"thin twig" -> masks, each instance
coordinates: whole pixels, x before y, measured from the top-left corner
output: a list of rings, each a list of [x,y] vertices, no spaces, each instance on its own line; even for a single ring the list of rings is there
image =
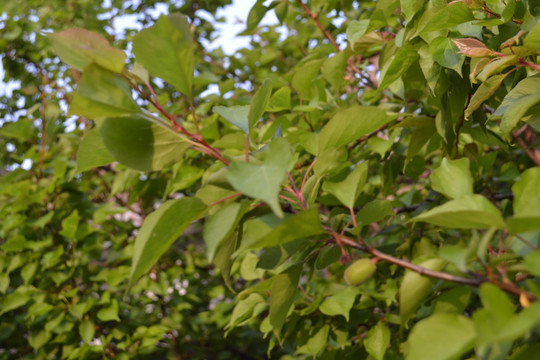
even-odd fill
[[[334,47],[338,52],[341,51],[338,44],[330,33],[321,23],[318,18],[318,15],[312,13],[308,7],[300,0],[296,0],[303,9],[305,13],[315,21],[316,25],[323,33],[327,39],[331,42]]]

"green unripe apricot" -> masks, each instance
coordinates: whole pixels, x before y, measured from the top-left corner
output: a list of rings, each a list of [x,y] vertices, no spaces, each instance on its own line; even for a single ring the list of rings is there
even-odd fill
[[[355,286],[363,284],[371,278],[376,270],[376,266],[372,263],[370,259],[363,258],[356,261],[349,266],[346,270],[344,274],[344,278],[346,282],[350,285]]]

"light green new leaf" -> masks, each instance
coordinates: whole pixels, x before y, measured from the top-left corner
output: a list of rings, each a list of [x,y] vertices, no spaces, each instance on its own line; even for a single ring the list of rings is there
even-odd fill
[[[354,46],[357,41],[364,36],[367,31],[369,26],[370,20],[366,19],[364,20],[354,20],[350,22],[347,28],[346,33],[347,38],[350,46],[352,50],[354,50]]]
[[[256,293],[251,293],[248,297],[239,301],[236,305],[231,315],[230,320],[228,324],[225,328],[230,329],[234,327],[238,324],[248,319],[252,316],[254,309],[258,304],[265,302],[265,300],[260,294]]]
[[[272,84],[269,79],[265,79],[262,85],[257,91],[250,102],[248,116],[248,123],[250,128],[254,127],[263,115],[269,103],[272,90]]]
[[[82,71],[91,63],[95,63],[103,68],[116,73],[121,73],[123,69],[126,56],[122,50],[112,47],[104,37],[94,32],[83,29],[70,29],[49,35],[56,52],[60,59],[77,70]]]
[[[231,164],[227,176],[229,183],[237,190],[248,196],[262,200],[266,202],[277,216],[282,217],[283,213],[279,204],[278,195],[281,189],[281,185],[285,179],[291,155],[291,149],[287,141],[282,138],[276,138],[269,144],[263,165],[256,165],[244,162],[235,162]]]
[[[83,320],[79,326],[79,334],[84,342],[88,344],[94,339],[95,329],[95,325],[93,321],[86,319],[88,320]]]
[[[283,245],[296,240],[308,238],[324,233],[320,222],[318,209],[314,207],[297,214],[287,217],[285,221],[281,222],[270,231],[261,224],[264,227],[258,231],[268,231],[265,235],[255,237],[250,241],[247,235],[242,244],[241,250],[267,248],[279,245]]]
[[[4,122],[0,128],[0,136],[5,137],[14,138],[22,141],[26,141],[32,137],[33,131],[33,124],[32,120],[19,118],[16,122]]]
[[[457,72],[461,77],[462,71],[462,66],[466,57],[459,53],[457,47],[452,40],[446,37],[438,37],[433,39],[429,45],[430,52],[431,52],[435,61],[440,65],[444,67],[449,68]]]
[[[135,240],[134,250],[128,288],[141,276],[149,270],[153,265],[168,249],[192,222],[200,218],[206,210],[206,206],[202,201],[197,198],[184,197],[179,199],[167,201],[163,204],[146,218]]]
[[[292,87],[303,97],[307,97],[309,91],[311,87],[311,83],[315,77],[318,73],[323,62],[323,59],[317,59],[313,60],[310,60],[306,62],[298,64],[295,68],[291,82]]]
[[[230,107],[219,106],[215,106],[212,110],[221,116],[230,123],[236,126],[241,129],[244,133],[249,134],[250,132],[250,128],[248,119],[248,115],[250,111],[250,106],[246,105],[235,105]]]
[[[418,49],[410,45],[405,45],[390,59],[385,63],[381,71],[380,79],[380,83],[378,89],[380,91],[384,90],[395,81],[401,77],[409,68],[413,64],[418,60],[419,56]]]
[[[319,135],[319,154],[331,148],[339,147],[345,145],[370,133],[376,130],[387,123],[392,120],[392,117],[388,116],[384,110],[377,107],[363,106],[354,106],[347,109],[342,110],[335,114],[328,123],[324,126]]]
[[[367,351],[374,359],[379,360],[383,360],[385,354],[388,346],[390,342],[390,338],[391,334],[389,328],[380,320],[376,325],[369,330],[367,335],[364,341],[364,345]]]
[[[518,123],[530,108],[540,103],[540,75],[537,75],[528,77],[519,82],[504,98],[502,103],[492,116],[502,116],[501,126],[501,130],[506,138],[510,138],[511,133],[513,129]]]
[[[511,55],[503,57],[494,60],[489,62],[475,78],[483,82],[484,82],[493,75],[498,73],[504,70],[504,69],[517,63],[519,59],[517,55]]]
[[[322,65],[321,72],[324,78],[332,85],[334,89],[339,90],[344,82],[345,74],[345,70],[347,66],[347,61],[352,53],[347,49],[347,50],[340,52],[336,54],[330,58],[326,59]]]
[[[128,82],[120,75],[100,67],[94,64],[90,64],[85,69],[81,77],[77,90],[69,108],[68,115],[77,115],[87,117],[93,119],[110,116],[120,116],[134,113],[142,111],[133,99],[131,93],[131,88]]]
[[[71,241],[75,240],[80,217],[77,209],[75,209],[71,214],[62,221],[62,230],[58,233]]]
[[[325,349],[327,345],[327,340],[330,328],[331,327],[327,324],[319,329],[307,342],[307,343],[299,347],[296,352],[300,354],[309,354],[315,359],[319,353]]]
[[[524,39],[523,41],[523,45],[529,49],[537,52],[540,51],[540,22],[537,21],[535,26],[534,27],[527,35]]]
[[[406,325],[408,321],[418,309],[428,295],[430,294],[434,279],[420,274],[411,270],[406,270],[404,277],[399,290],[399,303],[401,320],[402,324]],[[446,261],[438,258],[430,258],[418,264],[418,265],[429,270],[440,271],[446,266]]]
[[[110,153],[103,142],[98,129],[94,128],[87,132],[80,144],[77,153],[77,173],[79,173],[90,169],[108,164],[116,160],[114,158]]]
[[[414,326],[409,337],[409,351],[406,358],[408,360],[453,360],[459,358],[473,348],[476,335],[473,321],[461,315],[455,314],[435,314],[422,320]]]
[[[18,290],[4,297],[0,308],[0,315],[1,315],[7,312],[23,306],[31,300],[31,295],[27,292]]]
[[[349,208],[353,208],[354,204],[367,180],[368,168],[368,162],[363,162],[363,163],[355,167],[351,173],[342,181],[337,183],[331,182],[325,182],[323,188],[324,190],[329,192],[333,195],[344,205]]]
[[[431,31],[446,30],[452,27],[475,19],[470,8],[463,2],[453,2],[447,5],[439,6],[427,10],[420,19],[417,26],[417,34],[431,32]]]
[[[430,177],[433,190],[442,193],[450,199],[456,199],[466,195],[473,195],[473,185],[474,181],[469,169],[469,158],[463,158],[455,160],[450,160],[447,158],[443,158],[439,167],[433,171]]]
[[[275,334],[279,339],[279,334],[288,314],[289,310],[293,303],[302,269],[302,265],[296,265],[277,275],[276,275],[272,285],[271,292],[269,316],[269,320]]]
[[[271,97],[266,111],[271,112],[276,112],[284,110],[287,110],[291,108],[291,90],[289,86],[284,86],[276,91]]]
[[[409,22],[419,10],[421,10],[424,5],[425,5],[425,1],[423,0],[400,0],[400,4],[401,10],[405,16],[406,23],[407,22]]]
[[[159,170],[183,159],[183,155],[185,151],[189,146],[182,135],[165,126],[159,125],[139,115],[131,115],[133,116],[108,118],[104,120],[99,129],[103,142],[111,154],[116,160],[125,165],[136,170],[147,171]]]
[[[342,315],[348,323],[350,311],[355,302],[356,296],[360,293],[360,289],[357,285],[353,287],[348,287],[337,293],[325,299],[319,307],[319,310],[324,314],[330,316]]]
[[[99,310],[96,315],[98,319],[105,322],[106,321],[120,321],[120,318],[118,317],[119,305],[117,300],[116,299],[112,299],[109,305]]]
[[[186,16],[177,13],[167,16],[161,16],[155,24],[151,27],[141,31],[133,38],[133,50],[135,54],[137,62],[141,63],[151,74],[164,80],[172,85],[190,99],[192,96],[192,84],[194,65],[194,46],[189,23]]]
[[[482,196],[476,195],[466,195],[454,200],[449,201],[446,203],[421,214],[412,220],[416,222],[418,221],[425,222],[444,227],[465,229],[482,228],[486,229],[492,227],[501,229],[507,227],[499,211],[489,200]]]

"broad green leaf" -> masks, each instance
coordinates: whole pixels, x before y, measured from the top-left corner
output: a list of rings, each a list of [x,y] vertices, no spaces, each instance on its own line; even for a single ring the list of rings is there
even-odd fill
[[[247,208],[240,203],[234,202],[221,207],[218,211],[206,219],[203,231],[203,238],[205,242],[207,258],[212,261],[214,257],[216,249],[218,248],[222,240],[230,236]]]
[[[253,97],[250,103],[248,115],[248,123],[250,128],[254,127],[263,115],[269,103],[272,90],[272,84],[270,80],[266,79],[261,86],[257,91]]]
[[[259,304],[264,302],[265,300],[260,294],[256,293],[251,293],[248,297],[239,301],[234,308],[232,312],[230,320],[228,324],[225,328],[230,329],[234,327],[238,324],[248,319],[252,316],[254,308]]]
[[[523,45],[529,49],[538,52],[540,51],[540,22],[537,21],[535,26],[534,27],[527,35],[524,39],[523,41]]]
[[[222,240],[215,253],[214,257],[213,262],[220,272],[228,288],[233,292],[236,292],[231,283],[230,275],[232,267],[233,261],[233,257],[232,257],[238,246],[239,238],[238,232],[232,234],[228,237]]]
[[[140,31],[133,39],[133,51],[135,54],[137,62],[141,63],[151,74],[164,80],[172,85],[190,99],[192,96],[192,84],[194,65],[194,45],[191,33],[190,25],[186,16],[176,13],[168,16],[161,16],[152,27]]]
[[[514,207],[514,216],[506,219],[510,230],[514,234],[523,232],[532,231],[540,229],[540,168],[536,167],[527,170],[523,173],[517,182],[511,187],[514,194],[513,209]]]
[[[364,162],[361,164],[356,166],[343,181],[335,183],[336,182],[325,182],[323,188],[324,190],[329,192],[335,196],[342,204],[349,208],[353,208],[354,204],[367,180],[368,168],[368,162]]]
[[[516,55],[510,55],[500,58],[499,58],[489,62],[475,78],[483,82],[484,82],[493,75],[500,72],[509,66],[511,66],[517,63],[519,59]]]
[[[405,16],[406,23],[407,22],[408,22],[422,9],[425,4],[425,0],[400,0],[400,4],[401,10]]]
[[[502,116],[501,125],[501,130],[506,138],[509,138],[513,129],[519,122],[528,110],[540,102],[540,78],[539,74],[534,76],[528,77],[519,82],[504,98],[502,103],[492,116]]]
[[[250,111],[250,106],[244,105],[235,105],[230,107],[218,106],[213,107],[213,111],[217,113],[230,123],[236,126],[241,129],[244,133],[249,134],[250,132],[250,128],[248,119],[248,115]]]
[[[476,335],[473,321],[461,315],[455,314],[434,314],[416,324],[412,330],[408,340],[409,350],[406,359],[411,360],[450,360],[459,358],[473,348]]]
[[[433,302],[433,314],[440,313],[447,313],[462,314],[466,308],[469,303],[473,291],[471,287],[467,286],[456,286],[437,297]]]
[[[475,111],[487,100],[491,97],[500,86],[507,75],[508,74],[500,74],[491,77],[482,83],[475,92],[471,98],[469,104],[465,110],[464,116],[467,120],[471,114]]]
[[[5,121],[0,128],[0,136],[4,137],[13,138],[23,141],[25,141],[31,138],[33,133],[33,126],[32,121],[25,119],[19,119],[14,122],[9,122]]]
[[[332,85],[334,89],[339,90],[344,83],[345,71],[347,67],[347,62],[351,52],[346,50],[338,53],[326,60],[324,62],[321,69],[321,72],[324,78]]]
[[[480,195],[466,195],[457,199],[451,200],[446,203],[421,214],[412,220],[417,221],[425,222],[444,227],[465,229],[482,228],[486,229],[492,227],[501,229],[506,227],[505,223],[498,209],[487,199]]]
[[[51,340],[52,334],[48,331],[42,330],[31,333],[28,337],[28,343],[34,350],[38,350],[41,348]]]
[[[390,338],[391,334],[389,328],[381,320],[376,325],[369,330],[367,335],[363,342],[367,352],[375,359],[378,360],[383,360],[385,354],[388,346],[390,342]]]
[[[281,185],[285,179],[291,156],[291,149],[287,141],[282,138],[276,138],[270,143],[266,152],[266,156],[263,164],[259,165],[243,162],[235,162],[230,165],[227,175],[227,179],[234,188],[248,196],[262,200],[266,202],[277,216],[282,217],[283,215],[279,202],[278,195],[281,189]]]
[[[324,233],[320,222],[318,209],[314,207],[294,215],[287,218],[276,226],[272,230],[257,228],[257,236],[251,240],[247,233],[242,244],[241,250],[266,248],[279,245],[283,245],[296,240],[308,238]]]
[[[272,285],[271,292],[269,316],[269,320],[274,332],[278,338],[282,327],[285,322],[288,313],[294,301],[294,297],[296,293],[299,280],[302,269],[302,265],[295,265],[284,272],[276,275]]]
[[[399,291],[399,303],[401,319],[402,324],[406,325],[408,321],[418,309],[428,295],[430,294],[434,279],[420,274],[411,270],[406,270]],[[441,271],[446,265],[446,261],[436,258],[430,258],[418,264],[418,265],[427,269],[437,271]]]
[[[103,142],[113,157],[121,163],[131,168],[142,171],[150,171],[159,170],[174,163],[182,161],[185,152],[189,146],[185,138],[179,133],[166,126],[159,125],[139,115],[131,115],[133,116],[108,118],[104,120],[99,129]]]
[[[76,240],[76,234],[80,219],[80,217],[77,209],[76,208],[71,214],[62,221],[62,230],[58,233],[63,236],[69,240],[72,241]]]
[[[421,151],[424,146],[433,136],[437,132],[436,127],[434,119],[426,117],[421,120],[427,120],[417,125],[416,125],[410,140],[405,163],[404,168],[408,165],[417,154]]]
[[[384,219],[389,216],[394,215],[393,208],[392,210],[391,202],[387,200],[375,200],[365,205],[361,210],[356,213],[356,219],[359,226],[366,225],[383,220]]]
[[[342,110],[335,114],[328,123],[324,126],[319,135],[319,152],[320,154],[331,148],[340,147],[360,138],[378,129],[392,120],[392,117],[388,116],[385,111],[377,107],[354,106],[347,109]]]
[[[79,326],[79,336],[80,334],[82,340],[88,344],[93,340],[95,332],[95,325],[92,320],[87,319],[83,320]]]
[[[348,323],[350,311],[355,302],[356,297],[360,292],[360,288],[356,286],[354,287],[348,287],[337,293],[325,299],[319,307],[319,310],[324,314],[330,316],[342,315]]]
[[[87,132],[80,144],[77,153],[77,173],[83,172],[90,169],[108,164],[115,160],[113,156],[109,152],[104,144],[98,129],[94,128]]]
[[[90,64],[85,69],[81,77],[77,90],[69,108],[68,115],[75,115],[84,116],[93,119],[110,116],[121,116],[136,113],[141,111],[139,107],[133,99],[131,93],[131,88],[128,82],[120,75],[100,67],[94,64]]]
[[[460,271],[465,272],[467,271],[467,260],[468,250],[464,246],[454,245],[444,245],[438,252],[439,257],[455,265]]]
[[[419,54],[417,49],[411,45],[405,45],[390,59],[385,63],[381,71],[380,79],[379,90],[384,90],[395,81],[401,77],[409,68],[409,67],[419,59]]]
[[[315,359],[317,355],[326,348],[327,344],[327,340],[330,328],[331,327],[327,324],[321,327],[304,345],[300,346],[296,352],[300,354],[308,354],[313,356]]]
[[[439,167],[433,171],[430,177],[433,190],[434,190],[443,194],[450,199],[457,199],[466,195],[472,195],[474,179],[473,179],[469,169],[469,158],[463,158],[455,160],[450,160],[447,158],[443,158]]]
[[[17,291],[11,293],[3,298],[0,309],[0,315],[23,306],[31,300],[31,295],[27,292],[17,290]]]
[[[368,29],[370,21],[367,19],[363,20],[354,20],[350,22],[348,26],[346,31],[347,39],[352,50],[355,51],[354,46],[357,41],[364,36]]]
[[[262,4],[265,2],[262,0],[258,0],[253,6],[248,14],[246,32],[250,32],[255,29],[270,8]]]
[[[447,5],[439,6],[428,9],[422,16],[419,21],[417,27],[417,33],[424,33],[441,30],[446,30],[452,27],[475,19],[469,7],[463,2],[453,2]]]
[[[429,48],[432,54],[435,61],[440,65],[444,67],[449,68],[457,72],[461,77],[462,71],[462,66],[464,62],[465,57],[458,52],[458,49],[452,40],[446,37],[437,37],[430,42]]]
[[[206,210],[205,204],[197,198],[184,197],[179,199],[167,201],[163,204],[146,218],[135,240],[130,277],[128,287],[129,287],[141,276],[149,270],[153,265],[169,248],[192,222],[200,218]]]
[[[120,318],[118,317],[119,305],[117,300],[116,299],[112,299],[110,303],[106,306],[102,308],[98,311],[96,315],[99,320],[104,321],[120,321]]]
[[[495,342],[510,341],[514,341],[532,331],[540,322],[540,304],[536,302],[522,310],[519,314],[512,316],[510,320],[506,324],[495,336],[494,340]]]
[[[122,50],[112,47],[104,37],[94,32],[83,29],[70,29],[49,35],[50,38],[57,54],[64,62],[82,72],[89,64],[94,63],[110,71],[117,73],[121,73],[124,67],[126,56]]]
[[[278,112],[283,110],[287,110],[291,108],[291,90],[289,86],[284,86],[276,91],[271,97],[266,111],[271,112]]]
[[[294,69],[293,76],[291,82],[292,87],[303,97],[307,97],[308,92],[310,89],[312,81],[319,72],[323,60],[316,59],[314,60],[310,60],[304,63],[298,64]]]

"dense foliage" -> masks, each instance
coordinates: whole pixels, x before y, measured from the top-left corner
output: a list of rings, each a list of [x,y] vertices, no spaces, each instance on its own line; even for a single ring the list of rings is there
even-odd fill
[[[50,15],[55,21],[29,9],[21,16],[23,5],[4,5],[3,61],[9,78],[21,81],[22,89],[2,102],[5,119],[0,129],[4,174],[0,179],[0,230],[1,356],[33,358],[149,357],[328,359],[529,359],[539,352],[540,326],[540,151],[537,136],[540,126],[540,4],[536,1],[451,1],[440,0],[326,1],[257,1],[249,14],[243,35],[252,37],[251,45],[231,56],[204,46],[215,34],[198,7],[213,13],[222,2],[193,2],[170,6],[168,16],[143,16],[145,28],[118,40],[103,31],[108,27],[99,7],[69,3],[69,11]],[[114,3],[113,16],[146,10]],[[280,25],[259,25],[268,12],[275,13]],[[64,132],[67,117],[77,120],[77,130]],[[34,161],[29,172],[17,167],[25,158]],[[36,34],[35,30],[55,27],[53,32]],[[68,102],[67,115],[60,108]]]

